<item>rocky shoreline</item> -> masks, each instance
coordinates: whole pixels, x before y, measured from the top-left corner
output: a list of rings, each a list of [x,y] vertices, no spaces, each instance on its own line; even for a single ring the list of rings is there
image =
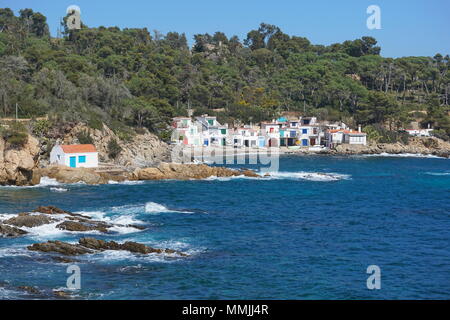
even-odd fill
[[[148,228],[142,225],[125,225],[109,222],[95,220],[88,216],[71,212],[52,206],[41,206],[30,212],[25,212],[14,215],[2,215],[3,221],[0,217],[0,238],[15,238],[33,235],[32,229],[37,227],[53,225],[55,228],[81,236],[76,243],[72,243],[55,240],[33,243],[26,246],[26,251],[42,253],[36,259],[51,263],[72,264],[82,262],[78,256],[88,256],[108,251],[118,251],[127,252],[133,255],[141,257],[152,255],[161,255],[166,259],[175,259],[186,258],[191,255],[181,251],[168,248],[155,248],[142,243],[127,240],[122,243],[95,238],[91,236],[92,232],[102,235],[116,235],[116,227],[135,228],[135,233]],[[65,290],[54,289],[49,290],[25,285],[13,286],[6,282],[0,282],[0,288],[16,291],[26,296],[30,296],[54,298],[73,298],[73,292]],[[90,233],[89,237],[84,236],[86,232]]]
[[[221,167],[213,167],[202,164],[181,164],[164,162],[160,160],[167,161],[168,149],[152,140],[147,152],[148,156],[147,160],[138,161],[141,166],[137,165],[137,162],[121,160],[124,165],[119,172],[110,172],[106,170],[86,168],[70,168],[62,166],[48,165],[41,167],[39,141],[30,135],[26,144],[20,148],[13,148],[0,137],[0,185],[31,186],[39,184],[42,177],[48,177],[62,183],[84,183],[92,185],[129,181],[148,180],[173,180],[205,179],[211,177],[230,177],[234,176],[261,177],[251,170],[238,170]],[[279,155],[287,154],[298,155],[313,154],[330,155],[401,154],[412,154],[431,155],[446,158],[450,158],[450,143],[434,137],[411,137],[408,144],[396,143],[392,144],[384,143],[370,143],[366,146],[342,144],[331,150],[311,151],[307,149],[292,150],[284,147],[270,150],[270,154]],[[252,149],[239,150],[233,149],[220,150],[212,148],[207,150],[202,148],[200,154],[219,155],[256,154],[260,152],[269,152],[268,150]],[[113,135],[107,127],[103,131],[97,130],[94,135],[96,142],[102,146],[103,154],[107,138]],[[129,154],[127,159],[135,156],[140,159],[141,155],[137,151]],[[160,150],[164,157],[155,156]],[[189,153],[193,148],[184,148]],[[72,132],[69,140],[74,141]],[[76,133],[84,127],[77,127]],[[155,163],[149,167],[144,166],[151,163]],[[144,143],[143,148],[147,148]]]
[[[47,177],[55,180],[60,183],[83,183],[91,185],[106,184],[113,182],[136,181],[161,180],[196,180],[205,179],[211,177],[225,177],[242,176],[260,178],[261,176],[250,170],[242,169],[238,170],[221,167],[213,167],[203,164],[189,164],[161,163],[159,166],[150,168],[138,168],[133,171],[124,171],[118,174],[116,173],[99,172],[94,169],[88,168],[70,168],[62,166],[51,166],[44,168],[40,168],[33,171],[33,177],[29,184],[34,185],[39,184],[42,177]]]

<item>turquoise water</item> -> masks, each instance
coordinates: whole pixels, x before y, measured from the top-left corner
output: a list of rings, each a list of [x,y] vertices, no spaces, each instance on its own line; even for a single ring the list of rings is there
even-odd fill
[[[121,223],[140,223],[148,227],[145,231],[123,228],[107,236],[93,235],[98,238],[118,241],[133,240],[153,246],[178,249],[191,254],[188,258],[165,256],[138,256],[122,252],[106,252],[83,258],[77,263],[81,270],[81,290],[75,292],[76,297],[83,299],[381,299],[450,299],[450,160],[434,158],[375,157],[367,156],[344,157],[306,156],[308,157],[281,157],[280,173],[268,179],[213,179],[202,181],[168,181],[96,186],[76,185],[45,186],[30,188],[0,187],[0,214],[15,214],[44,205],[54,205],[66,210],[87,214],[96,218]],[[14,288],[22,285],[35,286],[45,292],[64,287],[68,276],[65,265],[51,260],[50,255],[26,251],[25,247],[31,243],[57,239],[72,242],[82,236],[42,227],[33,229],[31,235],[20,239],[0,239],[0,298],[32,298]],[[378,265],[381,269],[381,290],[368,290],[366,285],[368,265]],[[313,173],[329,173],[333,175],[323,176]]]

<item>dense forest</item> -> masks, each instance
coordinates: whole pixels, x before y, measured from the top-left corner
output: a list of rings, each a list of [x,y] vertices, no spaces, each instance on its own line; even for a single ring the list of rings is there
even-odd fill
[[[20,117],[31,118],[47,115],[60,122],[83,121],[93,128],[99,128],[104,121],[117,133],[126,136],[132,128],[145,127],[163,137],[167,136],[167,126],[173,116],[186,115],[189,108],[197,114],[207,113],[217,115],[220,121],[229,123],[268,120],[289,110],[328,120],[342,120],[351,125],[359,124],[391,130],[405,129],[414,118],[424,127],[433,126],[440,137],[448,139],[450,132],[449,104],[450,92],[449,55],[437,54],[433,57],[383,58],[374,38],[368,37],[325,46],[312,44],[304,37],[286,35],[276,26],[262,23],[258,29],[250,31],[242,41],[236,36],[229,38],[222,32],[194,35],[194,45],[190,49],[185,34],[170,32],[164,35],[157,31],[150,32],[146,29],[120,29],[116,27],[90,28],[83,24],[81,30],[70,31],[65,28],[60,38],[51,37],[45,16],[30,9],[22,9],[17,17],[11,9],[0,9],[0,117],[14,117],[17,103]]]

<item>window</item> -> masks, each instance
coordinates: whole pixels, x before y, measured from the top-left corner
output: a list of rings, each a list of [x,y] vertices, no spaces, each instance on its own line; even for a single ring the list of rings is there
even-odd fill
[[[308,132],[308,129],[302,129],[302,133],[305,134],[309,133]]]
[[[79,156],[78,162],[81,163],[86,163],[86,156]]]
[[[61,155],[57,155],[58,160],[61,160]]]
[[[214,124],[214,120],[211,119],[207,121],[209,125],[213,125]]]

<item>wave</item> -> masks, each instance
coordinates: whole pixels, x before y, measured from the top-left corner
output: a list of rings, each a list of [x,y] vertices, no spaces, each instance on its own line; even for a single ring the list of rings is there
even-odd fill
[[[50,191],[57,192],[66,192],[69,190],[65,188],[50,188]]]
[[[429,175],[438,176],[450,176],[450,172],[425,172],[425,174]]]
[[[107,250],[105,251],[96,253],[88,258],[90,261],[95,260],[115,262],[125,260],[128,262],[157,262],[170,263],[178,261],[182,259],[186,259],[186,257],[182,257],[175,253],[151,253],[146,255],[133,253],[126,251]],[[149,246],[157,248],[168,248],[179,251],[189,255],[189,257],[198,255],[206,251],[206,248],[195,248],[187,243],[179,241],[164,241],[160,242],[140,242]]]
[[[112,215],[106,212],[100,211],[80,211],[75,213],[90,217],[95,220],[101,221],[115,225],[107,230],[111,231],[116,232],[120,234],[124,234],[135,233],[141,231],[138,229],[133,227],[133,225],[142,225],[146,223],[142,221],[135,218],[135,214],[128,214],[122,215],[114,214]]]
[[[44,239],[53,239],[70,235],[78,235],[82,234],[97,235],[104,235],[101,232],[96,230],[79,232],[63,230],[56,227],[63,221],[68,221],[69,215],[63,214],[53,215],[51,217],[54,221],[48,224],[34,227],[19,227],[29,233],[24,236],[39,240]],[[100,211],[81,211],[75,213],[90,217],[94,220],[102,221],[114,225],[110,228],[108,228],[109,231],[121,234],[137,233],[143,230],[133,227],[133,225],[139,226],[145,224],[145,222],[135,219],[134,215],[113,215],[109,216],[108,213]],[[17,214],[0,214],[0,221],[9,219],[18,216]],[[32,215],[38,215],[41,213],[29,213]]]
[[[250,177],[243,175],[239,175],[241,176],[237,176],[223,177],[211,176],[205,179],[202,180],[205,181],[227,181],[243,179],[252,180],[259,180],[262,178],[256,177]]]
[[[346,174],[333,173],[319,172],[269,172],[270,176],[264,179],[279,179],[300,180],[304,180],[322,182],[336,181],[343,180],[347,180],[351,178],[351,176]]]
[[[447,159],[447,158],[434,155],[427,154],[413,153],[401,153],[397,154],[389,153],[381,153],[379,154],[372,154],[358,155],[356,156],[369,157],[392,157],[411,158],[421,158],[440,159]]]
[[[138,185],[143,184],[146,182],[144,181],[133,181],[127,180],[119,182],[118,181],[110,180],[109,179],[108,184],[115,185]]]
[[[53,179],[45,176],[41,178],[40,182],[36,187],[56,186],[60,186],[62,184],[55,179]]]
[[[163,205],[153,202],[147,202],[145,205],[145,212],[148,213],[163,213],[167,212],[182,213],[194,213],[189,211],[185,211],[173,210],[168,208]]]

